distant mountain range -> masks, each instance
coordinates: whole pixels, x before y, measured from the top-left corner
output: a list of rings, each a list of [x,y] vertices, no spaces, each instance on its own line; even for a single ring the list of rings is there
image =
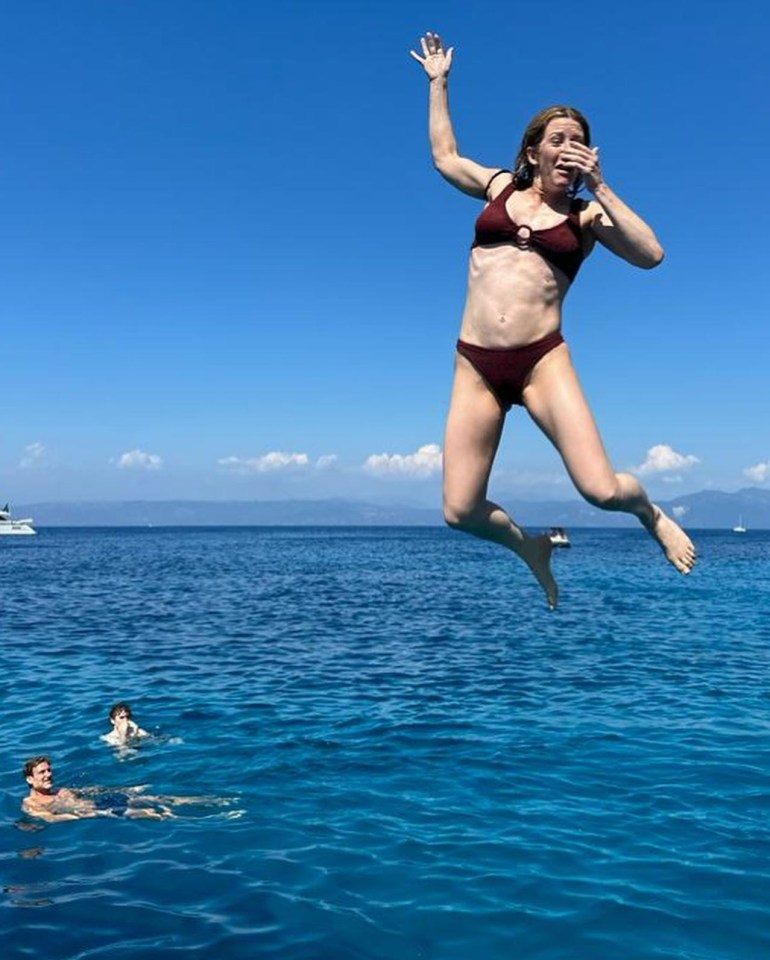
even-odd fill
[[[196,501],[192,500],[104,502],[54,502],[13,505],[15,516],[32,516],[37,527],[58,526],[431,526],[442,524],[441,510],[393,504],[386,505],[339,499],[322,500],[248,501]],[[705,491],[658,503],[688,528],[732,528],[740,519],[749,530],[770,529],[770,489],[749,488],[733,493]],[[524,527],[543,528],[553,526],[576,527],[621,527],[634,525],[635,521],[626,515],[600,511],[581,500],[561,501],[520,501],[501,498],[501,503]]]

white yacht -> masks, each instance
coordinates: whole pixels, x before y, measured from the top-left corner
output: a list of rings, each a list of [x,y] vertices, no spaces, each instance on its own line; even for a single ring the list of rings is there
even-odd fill
[[[32,526],[32,518],[18,519],[12,518],[10,512],[8,503],[0,511],[0,536],[5,535],[19,535],[24,536],[35,535],[36,531]]]
[[[747,533],[747,528],[743,524],[742,520],[742,516],[739,516],[739,520],[737,525],[732,528],[734,533]]]
[[[564,528],[556,527],[550,530],[548,535],[551,542],[554,547],[569,548],[571,545],[567,532]]]

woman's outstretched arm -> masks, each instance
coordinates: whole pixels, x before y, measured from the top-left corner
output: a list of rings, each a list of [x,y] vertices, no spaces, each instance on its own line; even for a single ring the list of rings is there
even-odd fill
[[[414,51],[410,51],[411,56],[421,64],[430,82],[429,107],[429,137],[434,165],[444,178],[463,192],[480,199],[486,199],[486,188],[490,179],[498,168],[488,168],[459,154],[450,116],[448,97],[448,78],[453,56],[453,47],[444,50],[441,39],[438,34],[428,33],[421,40],[422,57]]]
[[[614,253],[634,265],[647,269],[657,266],[663,260],[664,250],[651,227],[622,200],[605,182],[599,161],[598,148],[590,148],[580,143],[571,143],[562,151],[561,160],[580,173],[586,186],[596,199],[588,205],[591,230],[597,240]]]

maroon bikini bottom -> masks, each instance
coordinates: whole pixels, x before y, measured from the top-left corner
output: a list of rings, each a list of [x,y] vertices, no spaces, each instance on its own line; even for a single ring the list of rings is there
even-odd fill
[[[555,331],[539,340],[519,347],[507,348],[487,348],[471,344],[461,340],[457,340],[457,352],[466,358],[483,378],[503,409],[507,412],[513,404],[523,405],[522,392],[527,383],[531,372],[540,359],[564,341],[560,331]]]

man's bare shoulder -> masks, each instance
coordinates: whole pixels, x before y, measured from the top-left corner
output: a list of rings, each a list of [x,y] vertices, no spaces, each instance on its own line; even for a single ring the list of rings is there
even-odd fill
[[[53,818],[53,813],[48,804],[41,803],[37,798],[25,797],[22,802],[22,811],[30,816],[49,820]]]
[[[134,739],[149,738],[151,734],[134,723],[125,736],[121,736],[117,731],[113,730],[100,736],[101,740],[113,746],[126,746]]]

